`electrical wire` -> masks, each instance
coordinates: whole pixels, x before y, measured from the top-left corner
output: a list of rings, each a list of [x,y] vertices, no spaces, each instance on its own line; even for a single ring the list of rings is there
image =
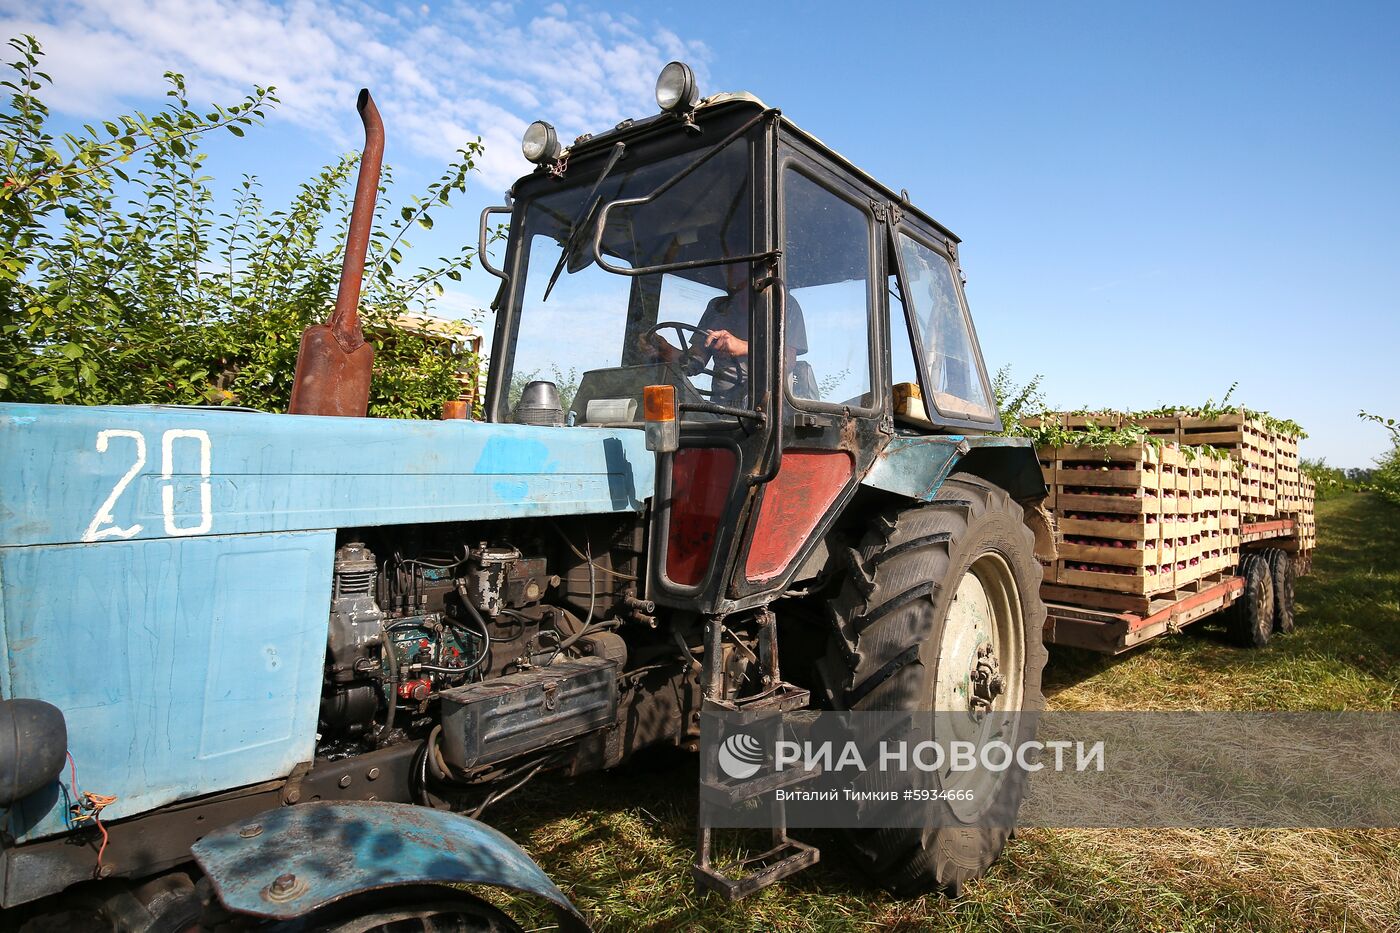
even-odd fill
[[[109,833],[100,818],[101,811],[118,800],[118,795],[107,795],[80,791],[76,774],[76,763],[70,751],[66,755],[70,766],[71,782],[74,796],[80,801],[71,807],[72,817],[69,826],[79,825],[91,821],[101,833],[102,841],[98,851],[95,872],[100,875],[104,854],[109,842]]]
[[[595,569],[605,574],[621,579],[631,581],[637,581],[637,576],[624,573],[595,565],[591,557],[591,547],[586,531],[585,535],[585,543],[589,550],[588,557],[578,549],[562,530],[557,523],[551,520],[550,525],[574,554],[578,558],[589,563],[591,569]]]
[[[598,630],[591,627],[596,607],[597,588],[595,570],[595,566],[591,558],[591,544],[585,536],[585,545],[588,550],[587,556],[581,555],[588,565],[589,569],[590,595],[588,613],[582,627],[576,632],[559,642],[554,652],[549,659],[543,666],[549,666],[553,664],[560,654],[586,634]]]
[[[551,760],[547,758],[539,761],[515,783],[503,789],[490,793],[480,805],[471,811],[467,815],[474,819],[479,818],[488,807],[498,802],[513,793],[530,780]]]

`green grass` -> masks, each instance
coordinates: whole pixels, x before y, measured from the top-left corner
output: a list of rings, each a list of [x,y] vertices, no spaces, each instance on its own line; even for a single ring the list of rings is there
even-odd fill
[[[696,892],[689,878],[697,803],[695,758],[678,754],[647,756],[614,773],[532,784],[491,814],[493,823],[524,845],[572,899],[604,930],[1095,930],[1400,930],[1400,831],[1260,830],[1028,830],[1014,840],[988,876],[970,885],[958,900],[935,895],[901,901],[858,876],[830,834],[804,834],[823,849],[819,866],[733,906]],[[1352,495],[1319,503],[1319,549],[1312,575],[1298,581],[1298,631],[1255,652],[1233,647],[1219,628],[1206,622],[1117,659],[1053,649],[1045,683],[1052,709],[1397,710],[1400,677],[1400,511],[1371,496]]]

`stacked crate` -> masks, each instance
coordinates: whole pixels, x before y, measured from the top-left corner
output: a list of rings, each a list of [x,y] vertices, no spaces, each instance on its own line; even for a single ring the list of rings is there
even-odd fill
[[[1299,483],[1299,496],[1297,502],[1298,509],[1292,516],[1298,525],[1299,546],[1302,551],[1310,552],[1316,548],[1315,483],[1312,478],[1304,474],[1300,474]]]
[[[1222,569],[1228,570],[1237,566],[1239,561],[1243,518],[1241,511],[1241,465],[1232,458],[1216,461],[1220,471],[1220,515],[1222,550],[1225,559]]]
[[[1280,514],[1293,513],[1300,510],[1302,496],[1298,438],[1275,434],[1276,477],[1278,502],[1277,507]]]
[[[1221,467],[1218,461],[1205,457],[1201,457],[1193,462],[1193,468],[1199,470],[1200,478],[1199,490],[1196,499],[1201,526],[1200,534],[1202,575],[1210,575],[1225,570],[1223,547],[1223,533],[1221,510]]]
[[[1298,524],[1299,547],[1309,551],[1316,543],[1310,483],[1299,471],[1297,438],[1273,434],[1262,420],[1239,410],[1211,418],[1182,415],[1132,418],[1111,412],[1045,414],[1060,427],[1072,430],[1140,426],[1150,435],[1139,445],[1111,447],[1041,447],[1037,452],[1049,494],[1046,505],[1054,517],[1060,558],[1045,568],[1043,580],[1056,592],[1048,598],[1139,611],[1153,604],[1153,599],[1196,590],[1238,567],[1245,525],[1287,516]]]
[[[1054,461],[1053,482],[1060,539],[1058,560],[1045,579],[1055,584],[1145,597],[1168,592],[1202,576],[1204,480],[1201,474],[1195,475],[1176,446],[1157,447],[1149,443],[1126,447],[1094,448],[1064,447],[1039,450],[1041,459]]]
[[[1174,445],[1161,449],[1163,478],[1162,501],[1162,529],[1165,553],[1168,543],[1171,551],[1167,554],[1169,565],[1161,570],[1164,580],[1169,578],[1175,587],[1199,576],[1200,552],[1200,522],[1195,500],[1200,478],[1199,472],[1193,475],[1190,466]]]
[[[1211,446],[1227,452],[1241,465],[1239,480],[1242,518],[1247,521],[1262,521],[1275,517],[1278,511],[1275,436],[1262,421],[1239,410],[1209,418],[1194,416],[1180,416],[1178,440],[1182,445]]]

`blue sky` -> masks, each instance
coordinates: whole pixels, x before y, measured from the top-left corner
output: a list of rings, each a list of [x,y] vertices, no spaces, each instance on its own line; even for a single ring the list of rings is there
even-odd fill
[[[231,187],[241,172],[258,173],[274,198],[358,140],[353,93],[362,82],[374,89],[389,132],[388,155],[408,187],[431,180],[456,145],[480,134],[488,153],[473,192],[418,245],[439,255],[472,233],[476,213],[519,172],[518,134],[531,119],[550,119],[564,138],[652,112],[651,82],[664,61],[679,56],[697,65],[704,91],[750,89],[958,232],[970,299],[989,366],[1010,364],[1019,379],[1042,373],[1053,405],[1143,407],[1216,398],[1238,380],[1237,400],[1302,422],[1311,434],[1303,453],[1341,465],[1365,465],[1386,446],[1384,432],[1355,419],[1360,407],[1400,417],[1400,7],[1394,4],[1188,3],[787,4],[329,3],[322,0],[56,0],[42,5],[0,0],[5,33],[35,32],[47,46],[55,110],[76,121],[158,101],[164,69],[185,71],[197,97],[234,100],[254,82],[277,84],[284,103],[269,124],[241,140],[214,140],[211,172]],[[494,281],[472,274],[438,311],[457,315],[486,304]]]

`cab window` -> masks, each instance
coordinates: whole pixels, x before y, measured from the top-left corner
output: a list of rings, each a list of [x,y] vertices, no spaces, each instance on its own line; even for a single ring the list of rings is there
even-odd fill
[[[984,383],[980,357],[976,349],[969,321],[954,280],[955,273],[947,257],[926,245],[901,233],[899,240],[901,262],[906,281],[905,299],[912,306],[917,340],[922,345],[929,369],[926,385],[937,410],[946,417],[978,421],[996,421]]]
[[[863,408],[872,406],[869,344],[870,218],[865,211],[793,168],[784,171],[784,251],[787,316],[785,373],[791,394],[797,399]]]

